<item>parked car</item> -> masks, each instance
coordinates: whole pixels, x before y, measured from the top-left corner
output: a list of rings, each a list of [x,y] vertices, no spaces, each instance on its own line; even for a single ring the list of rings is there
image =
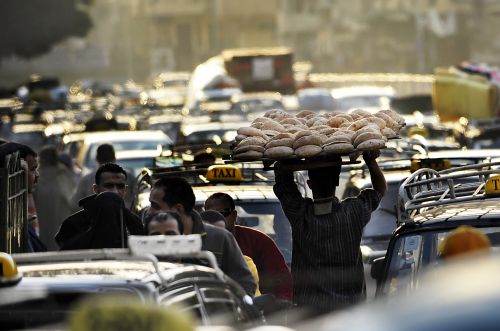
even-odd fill
[[[36,254],[14,254],[13,258],[17,265],[17,278],[9,284],[0,288],[0,322],[3,328],[34,328],[49,324],[64,323],[74,311],[80,301],[85,298],[95,300],[104,295],[124,295],[135,299],[142,303],[148,303],[166,307],[174,305],[192,314],[199,325],[230,325],[249,326],[262,323],[262,315],[240,286],[222,273],[215,262],[215,258],[211,252],[195,251],[185,245],[189,241],[196,245],[197,239],[190,236],[151,236],[135,238],[134,244],[129,241],[130,249],[114,249],[55,252]],[[152,254],[161,254],[160,262]],[[136,248],[141,245],[146,245],[144,249]],[[167,249],[172,251],[166,257]],[[191,262],[181,262],[187,258]]]

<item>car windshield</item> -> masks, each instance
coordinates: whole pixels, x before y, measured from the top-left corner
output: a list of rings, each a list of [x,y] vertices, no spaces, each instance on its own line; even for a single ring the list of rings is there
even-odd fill
[[[346,111],[350,109],[361,108],[387,108],[389,102],[389,98],[385,96],[374,95],[372,96],[360,96],[344,97],[335,99],[334,104],[334,108],[337,110]]]
[[[152,157],[134,158],[129,158],[119,159],[117,160],[117,164],[118,164],[125,169],[132,171],[132,172],[135,178],[136,177],[140,174],[142,169],[146,167],[150,169],[154,167],[155,163],[155,157],[151,156]]]
[[[150,150],[152,151],[161,150],[166,142],[162,140],[131,140],[129,141],[116,141],[112,142],[115,152],[124,151],[131,151]],[[85,166],[92,169],[96,166],[96,156],[97,148],[102,144],[107,142],[103,141],[101,142],[92,144],[89,148],[85,162]]]
[[[436,267],[444,262],[439,255],[439,245],[454,228],[437,231],[428,231],[405,235],[397,239],[390,253],[390,264],[387,277],[382,289],[383,293],[391,297],[402,294],[406,295],[419,288],[425,285],[420,282],[420,278],[423,271],[430,267]],[[478,229],[487,235],[491,242],[493,252],[500,253],[500,227],[480,227]]]

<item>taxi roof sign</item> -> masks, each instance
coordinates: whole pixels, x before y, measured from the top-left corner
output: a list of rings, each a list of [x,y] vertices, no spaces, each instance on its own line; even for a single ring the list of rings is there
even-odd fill
[[[432,169],[436,171],[440,171],[448,169],[452,167],[450,160],[441,158],[436,158],[434,159],[417,159],[411,160],[410,170],[412,173],[418,170],[423,168],[427,168]]]
[[[241,170],[237,167],[232,165],[211,165],[207,170],[206,179],[211,182],[242,182],[243,178]]]
[[[11,255],[6,253],[0,252],[0,286],[11,286],[16,284],[22,279],[21,275],[18,271],[17,266]]]
[[[201,236],[198,234],[192,234],[190,235],[186,235],[166,236],[162,235],[154,236],[129,236],[128,241],[129,247],[132,253],[139,256],[143,255],[152,254],[156,256],[167,256],[196,253],[201,251],[202,243]]]
[[[499,196],[500,194],[500,176],[493,176],[486,181],[485,188],[485,195],[490,196]]]

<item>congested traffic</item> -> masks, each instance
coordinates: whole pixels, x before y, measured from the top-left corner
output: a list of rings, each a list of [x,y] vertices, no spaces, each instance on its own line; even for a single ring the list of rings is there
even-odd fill
[[[61,330],[343,330],[496,330],[500,321],[493,311],[500,298],[494,275],[498,269],[500,238],[500,103],[500,71],[493,60],[489,65],[472,61],[443,60],[426,72],[421,65],[414,73],[371,73],[362,65],[339,55],[335,71],[341,62],[354,66],[342,73],[324,72],[328,65],[310,49],[304,49],[285,33],[280,40],[289,47],[255,45],[251,34],[235,45],[218,36],[217,47],[203,52],[193,62],[193,39],[182,54],[157,48],[150,62],[157,67],[139,80],[132,60],[145,42],[127,37],[128,46],[121,50],[127,70],[121,81],[116,73],[95,73],[91,79],[76,65],[72,73],[32,69],[32,74],[14,81],[12,74],[22,61],[5,60],[13,66],[0,68],[10,75],[0,81],[0,329]],[[441,22],[453,0],[429,6],[429,30],[438,29],[444,36],[453,24]],[[122,15],[159,12],[147,30],[153,33],[162,15],[182,18],[191,14],[172,11],[169,15],[138,3]],[[198,48],[207,47],[205,38],[224,34],[224,25],[205,26],[200,18]],[[212,8],[215,17],[232,16],[224,1]],[[186,37],[191,29],[185,21],[169,34]],[[292,23],[280,15],[280,34],[302,19],[300,14]],[[199,1],[178,7],[206,8]],[[338,8],[333,2],[324,0],[321,8]],[[81,2],[79,9],[101,5]],[[361,67],[368,73],[355,73]]]

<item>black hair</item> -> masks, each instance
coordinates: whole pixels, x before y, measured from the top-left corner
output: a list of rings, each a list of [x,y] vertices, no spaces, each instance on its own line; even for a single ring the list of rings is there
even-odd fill
[[[22,159],[26,159],[27,156],[31,156],[35,158],[38,156],[36,152],[30,147],[26,145],[14,142],[7,142],[0,145],[0,165],[3,166],[5,156],[12,154],[16,152],[19,152],[19,157]]]
[[[189,183],[183,178],[179,177],[174,177],[166,176],[161,178],[154,183],[154,188],[160,188],[163,190],[164,194],[163,200],[168,206],[172,206],[179,203],[183,206],[186,213],[190,213],[193,209],[195,204],[195,196],[193,191]]]
[[[184,234],[184,225],[181,218],[179,214],[172,212],[171,212],[166,211],[162,212],[147,216],[145,220],[145,228],[147,232],[149,225],[152,221],[162,222],[166,221],[171,218],[175,219],[178,225],[179,230],[180,234]]]
[[[233,199],[229,194],[221,192],[219,192],[212,194],[205,202],[205,207],[207,203],[207,201],[215,199],[216,200],[222,200],[226,202],[231,210],[235,210],[236,207]]]
[[[110,144],[103,144],[99,145],[96,151],[96,160],[99,164],[112,163],[116,161],[115,152],[114,147]]]
[[[24,159],[28,156],[31,155],[29,156],[37,157],[38,155],[32,148],[27,145],[19,143],[13,142],[7,142],[0,145],[0,152],[2,155],[6,155],[11,154],[17,152],[19,152],[19,156]]]
[[[308,172],[310,187],[312,191],[314,199],[332,198],[335,193],[335,189],[339,184],[339,178],[341,171],[341,164],[323,168],[312,169],[308,170]]]
[[[52,146],[45,146],[41,149],[39,157],[41,166],[42,165],[52,166],[56,166],[59,162],[59,158],[58,153],[56,147]]]
[[[105,163],[98,168],[95,175],[95,184],[99,185],[101,179],[102,173],[108,172],[106,173],[119,173],[124,174],[126,180],[127,178],[127,174],[123,168],[117,164],[113,163]]]
[[[207,210],[200,213],[200,216],[203,221],[209,223],[209,224],[213,224],[219,221],[221,221],[225,222],[225,217],[220,212],[213,210]]]

